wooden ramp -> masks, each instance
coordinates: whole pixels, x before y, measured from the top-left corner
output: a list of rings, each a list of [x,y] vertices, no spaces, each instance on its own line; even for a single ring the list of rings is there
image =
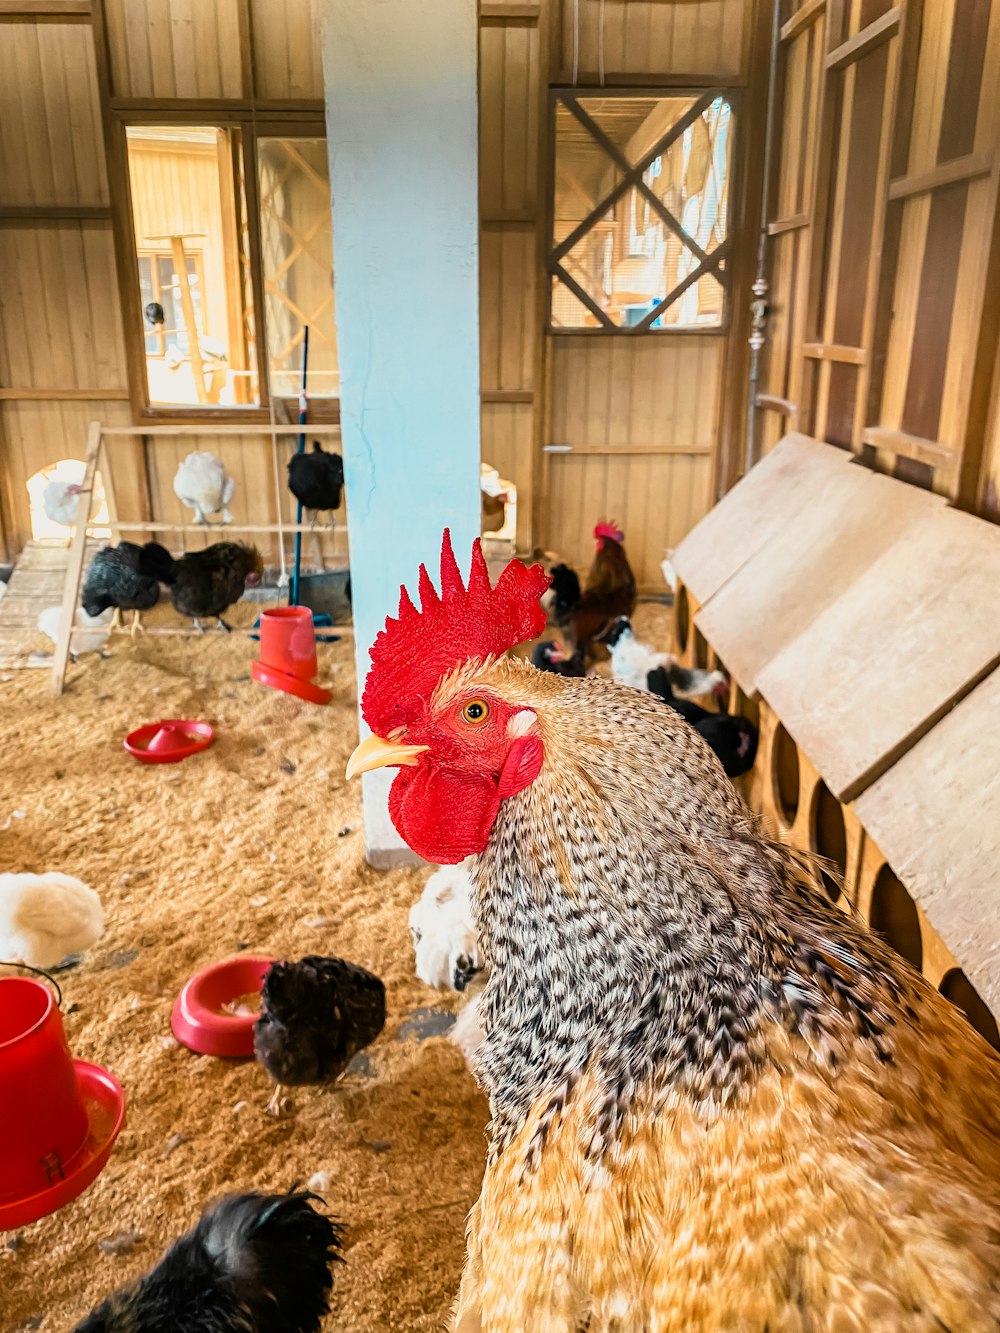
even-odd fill
[[[31,542],[21,552],[8,584],[6,593],[0,600],[0,668],[52,667],[52,645],[37,629],[38,614],[47,607],[61,604],[68,560],[68,547]]]

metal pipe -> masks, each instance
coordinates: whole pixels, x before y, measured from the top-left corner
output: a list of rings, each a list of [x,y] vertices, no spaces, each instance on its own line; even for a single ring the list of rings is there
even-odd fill
[[[302,523],[303,505],[298,501],[296,512],[294,563],[290,596],[290,605],[295,606],[299,605],[302,539]],[[309,326],[305,324],[303,334],[302,376],[299,403],[299,414],[298,419],[300,427],[304,427],[308,412],[307,390],[308,355],[309,343]],[[298,440],[298,455],[305,451],[305,431],[301,428]]]
[[[768,307],[767,253],[768,225],[770,213],[771,175],[778,61],[780,45],[780,0],[773,0],[772,25],[763,166],[763,182],[756,276],[752,288],[750,350],[751,348],[744,474],[750,470],[756,460],[757,393],[759,383],[762,352],[766,342]]]

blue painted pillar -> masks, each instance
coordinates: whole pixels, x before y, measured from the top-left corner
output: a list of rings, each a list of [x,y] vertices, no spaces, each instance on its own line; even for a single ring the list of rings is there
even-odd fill
[[[480,525],[477,114],[477,0],[322,0],[322,43],[333,210],[336,321],[341,379],[341,405],[359,694],[368,666],[368,650],[388,614],[396,612],[400,582],[414,586],[419,562],[436,571],[442,528],[451,526],[456,553],[469,552]],[[394,770],[363,775],[366,839],[369,862],[382,867],[413,859],[390,824],[385,801]]]

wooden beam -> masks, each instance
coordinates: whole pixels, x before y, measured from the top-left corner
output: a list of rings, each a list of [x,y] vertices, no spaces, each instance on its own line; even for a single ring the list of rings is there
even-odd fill
[[[758,393],[755,400],[756,405],[760,410],[777,412],[784,416],[795,416],[798,411],[798,405],[788,399],[765,393]]]
[[[230,424],[214,425],[204,420],[194,423],[177,424],[117,426],[105,426],[102,430],[102,438],[128,436],[252,435],[297,435],[304,430],[311,434],[319,435],[338,434],[341,429],[340,424],[324,423],[309,423],[304,427],[298,424],[273,424],[259,419],[238,425]]]
[[[70,651],[71,631],[76,619],[76,609],[86,551],[87,525],[92,504],[94,482],[102,438],[102,429],[100,421],[93,421],[89,425],[84,475],[80,486],[78,511],[81,521],[74,526],[70,543],[59,625],[53,660],[51,686],[53,694],[60,695],[64,685]]]
[[[840,345],[812,342],[802,344],[802,354],[809,359],[862,366],[867,364],[868,357],[867,349]]]
[[[866,427],[862,433],[862,441],[878,449],[885,449],[897,456],[911,458],[935,466],[954,463],[956,452],[954,448],[940,441],[927,439],[898,430],[881,427]]]
[[[806,0],[797,11],[781,26],[779,39],[782,44],[790,42],[804,29],[819,18],[826,8],[826,0]]]
[[[543,444],[543,452],[552,455],[593,456],[683,456],[710,457],[714,451],[714,445],[700,446],[693,446],[685,444],[654,444],[611,443],[601,445]]]
[[[541,12],[540,0],[529,1],[525,3],[504,3],[504,0],[481,0],[479,8],[480,22],[501,22],[513,21],[538,23]]]
[[[91,16],[91,0],[0,0],[0,22],[39,21],[84,21]]]
[[[94,220],[110,222],[112,216],[110,206],[65,205],[40,205],[34,204],[20,206],[8,205],[0,206],[0,223],[15,224],[23,222],[52,221]]]
[[[307,533],[318,530],[324,533],[348,533],[347,524],[326,524],[319,526],[307,523],[263,524],[214,523],[208,524],[147,521],[126,522],[110,521],[92,521],[87,524],[88,531],[194,533],[245,533],[255,534],[272,533]]]
[[[108,389],[91,388],[85,389],[10,388],[0,388],[0,401],[129,401],[129,390],[120,388]]]
[[[793,215],[770,222],[767,227],[768,235],[772,236],[809,226],[811,221],[811,216],[807,211]]]
[[[827,71],[839,70],[862,59],[879,45],[895,36],[899,29],[902,16],[902,5],[897,5],[868,25],[852,37],[828,53],[824,61]]]
[[[894,201],[929,192],[948,185],[989,175],[996,165],[994,155],[990,153],[972,153],[937,165],[927,170],[893,180],[889,187],[889,199]]]
[[[480,399],[482,403],[530,403],[534,401],[534,390],[481,390]]]

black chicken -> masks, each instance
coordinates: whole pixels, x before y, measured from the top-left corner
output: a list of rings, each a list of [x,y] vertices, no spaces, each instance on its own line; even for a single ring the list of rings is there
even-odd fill
[[[294,497],[307,509],[314,511],[331,511],[339,508],[344,480],[343,462],[339,454],[325,452],[317,439],[312,442],[313,453],[296,452],[288,462],[288,486]]]
[[[577,648],[572,656],[568,656],[558,640],[538,642],[532,654],[532,665],[540,670],[566,677],[583,677],[585,673],[584,655],[582,648]]]
[[[79,1324],[73,1333],[317,1333],[329,1306],[333,1262],[342,1262],[343,1229],[311,1206],[317,1195],[294,1189],[284,1196],[247,1193],[226,1196],[207,1209],[193,1230],[175,1242],[152,1271],[112,1295]]]
[[[739,776],[752,768],[755,759],[758,741],[758,730],[745,718],[724,713],[713,713],[688,700],[678,699],[674,695],[668,670],[662,666],[650,671],[648,678],[649,689],[676,711],[700,734],[720,760],[727,775],[731,778]]]
[[[148,323],[155,328],[163,326],[165,321],[164,310],[162,304],[155,302],[149,302],[144,307],[144,314]]]
[[[142,570],[142,548],[130,542],[122,542],[116,547],[105,547],[94,555],[85,580],[82,595],[82,605],[88,615],[97,616],[110,607],[116,608],[111,625],[120,627],[122,610],[133,611],[131,631],[133,637],[141,631],[140,614],[156,605],[160,597],[159,580]]]
[[[552,615],[556,624],[563,627],[569,624],[579,604],[581,596],[581,585],[577,573],[569,566],[559,562],[550,569],[552,604]]]
[[[384,1026],[386,1016],[385,989],[381,980],[361,967],[335,957],[307,956],[297,962],[274,962],[263,979],[261,1011],[254,1028],[254,1049],[258,1060],[278,1085],[267,1110],[279,1113],[283,1086],[332,1082],[342,1074],[356,1053],[374,1041]]]
[[[214,543],[203,550],[188,553],[177,560],[159,543],[151,542],[142,548],[141,565],[142,572],[170,586],[172,605],[179,613],[192,617],[197,628],[202,631],[201,617],[213,616],[224,631],[231,629],[222,618],[224,611],[239,599],[245,587],[259,584],[264,568],[261,555],[255,546],[229,542]]]

